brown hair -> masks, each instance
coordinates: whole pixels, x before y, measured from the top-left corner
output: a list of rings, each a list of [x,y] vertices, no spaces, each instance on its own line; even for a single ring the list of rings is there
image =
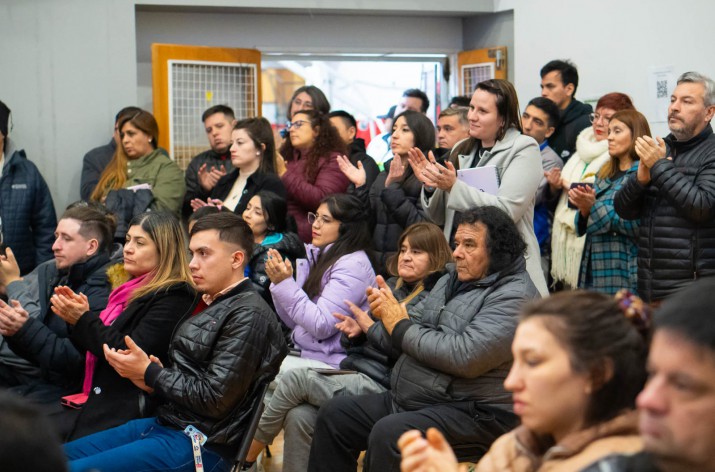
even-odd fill
[[[398,268],[399,252],[404,241],[408,240],[411,247],[421,250],[427,253],[429,257],[429,261],[428,274],[443,270],[446,264],[452,261],[452,252],[441,229],[436,224],[425,222],[420,222],[410,226],[403,231],[397,243],[398,253],[393,255],[388,259],[386,264],[388,272],[391,276],[399,277]],[[424,289],[423,280],[421,280],[410,294],[401,302],[408,303]],[[399,278],[396,285],[396,289],[403,285],[403,280]]]
[[[617,92],[613,92],[602,96],[598,101],[595,108],[597,110],[602,107],[609,108],[615,111],[627,110],[628,109],[634,110],[635,108],[629,96],[625,94]]]
[[[503,119],[504,123],[498,133],[495,140],[499,141],[503,139],[508,129],[513,128],[522,133],[521,115],[519,109],[518,97],[513,85],[509,81],[502,79],[490,79],[477,84],[475,91],[482,90],[487,92],[495,96],[498,116]],[[478,139],[470,137],[453,151],[450,158],[454,164],[457,164],[457,156],[460,154],[468,154],[476,146]]]
[[[127,175],[127,164],[128,158],[120,141],[111,160],[101,175],[100,179],[90,197],[91,200],[100,201],[104,198],[109,191],[119,189],[123,187],[126,181]],[[131,123],[135,127],[146,134],[151,138],[151,145],[156,150],[159,132],[157,122],[151,113],[142,110],[133,114],[120,117],[117,123],[117,128],[120,132],[120,136],[123,135],[122,130],[127,123]]]
[[[263,117],[257,117],[255,118],[249,118],[238,121],[233,128],[235,130],[243,129],[248,135],[253,142],[255,147],[261,151],[261,161],[258,171],[266,173],[276,174],[275,163],[275,142],[272,128],[269,121]]]
[[[611,124],[615,119],[621,122],[631,130],[631,142],[628,151],[628,156],[634,161],[640,160],[635,150],[635,142],[638,137],[647,136],[651,136],[651,131],[647,120],[645,116],[639,112],[633,109],[628,109],[617,112],[611,119]],[[619,170],[619,157],[610,156],[609,160],[602,166],[597,175],[600,179],[613,178]]]
[[[327,115],[315,110],[301,110],[294,115],[302,114],[309,118],[311,128],[318,131],[313,148],[308,151],[304,157],[306,161],[304,169],[305,177],[310,183],[314,183],[317,176],[320,158],[329,158],[332,152],[336,152],[342,154],[346,153],[346,145],[340,137],[337,131],[331,124]],[[290,138],[288,137],[283,144],[280,150],[280,153],[286,161],[292,160],[294,151]]]
[[[594,386],[584,418],[584,427],[589,427],[600,422],[606,421],[635,406],[635,400],[646,380],[647,332],[642,332],[628,320],[615,298],[600,293],[584,291],[558,292],[547,298],[527,304],[522,311],[521,321],[540,316],[545,327],[569,354],[571,368],[578,373],[590,372]]]

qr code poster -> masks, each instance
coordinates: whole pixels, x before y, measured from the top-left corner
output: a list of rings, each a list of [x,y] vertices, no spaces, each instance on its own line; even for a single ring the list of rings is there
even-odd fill
[[[651,122],[667,122],[667,112],[670,101],[670,97],[676,85],[676,75],[672,66],[664,66],[662,67],[651,67],[649,75],[649,101],[651,105]]]

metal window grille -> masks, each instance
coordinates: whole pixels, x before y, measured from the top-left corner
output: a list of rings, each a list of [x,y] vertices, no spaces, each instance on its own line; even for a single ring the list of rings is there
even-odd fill
[[[258,110],[257,64],[230,63],[195,61],[174,61],[169,61],[169,118],[170,154],[183,170],[187,167],[192,157],[208,148],[208,144],[201,117],[202,113],[209,107],[220,104],[228,105],[233,109],[238,120],[257,116]]]
[[[462,66],[461,70],[463,89],[463,94],[471,94],[479,82],[495,78],[495,70],[494,63],[479,63],[477,64],[467,64]]]

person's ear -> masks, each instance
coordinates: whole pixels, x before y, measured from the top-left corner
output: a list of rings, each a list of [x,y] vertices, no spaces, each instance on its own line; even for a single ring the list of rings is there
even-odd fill
[[[564,89],[569,97],[572,97],[574,93],[575,89],[575,88],[574,84],[570,83],[566,85],[565,85]]]
[[[93,238],[94,239],[89,240],[88,243],[87,252],[87,256],[92,256],[96,254],[98,250],[99,246],[98,240]]]
[[[548,127],[546,131],[545,136],[547,139],[551,136],[552,136],[555,131],[555,127],[551,126],[553,127]]]
[[[352,126],[348,128],[348,133],[352,141],[353,140],[355,139],[357,134],[357,129],[354,127]]]
[[[243,266],[246,258],[245,252],[242,250],[237,250],[232,253],[232,260],[231,264],[233,269],[236,270]]]

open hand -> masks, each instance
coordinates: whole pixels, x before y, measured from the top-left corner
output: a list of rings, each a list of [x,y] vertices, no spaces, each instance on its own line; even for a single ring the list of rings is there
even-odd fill
[[[358,160],[357,167],[351,163],[347,156],[343,155],[337,157],[338,164],[341,171],[356,188],[363,186],[366,182],[366,173],[361,161]]]
[[[24,325],[29,317],[28,313],[17,300],[10,300],[10,305],[1,300],[0,301],[0,333],[4,336],[14,336]]]
[[[212,166],[209,171],[208,166],[205,162],[198,170],[198,175],[199,183],[202,188],[205,192],[210,192],[214,187],[220,178],[227,174],[224,165],[222,165],[218,168]]]
[[[274,249],[268,249],[265,266],[265,271],[272,283],[276,285],[289,278],[293,276],[293,270],[291,262],[288,259],[284,260],[279,252]]]
[[[87,297],[82,293],[78,294],[74,293],[68,286],[59,286],[54,288],[54,294],[50,299],[52,311],[58,316],[71,325],[75,325],[84,313],[88,312],[90,308]]]
[[[397,444],[402,456],[400,472],[467,472],[467,466],[459,466],[455,455],[442,433],[435,428],[428,428],[425,438],[419,430],[411,430],[404,433],[399,439]]]

